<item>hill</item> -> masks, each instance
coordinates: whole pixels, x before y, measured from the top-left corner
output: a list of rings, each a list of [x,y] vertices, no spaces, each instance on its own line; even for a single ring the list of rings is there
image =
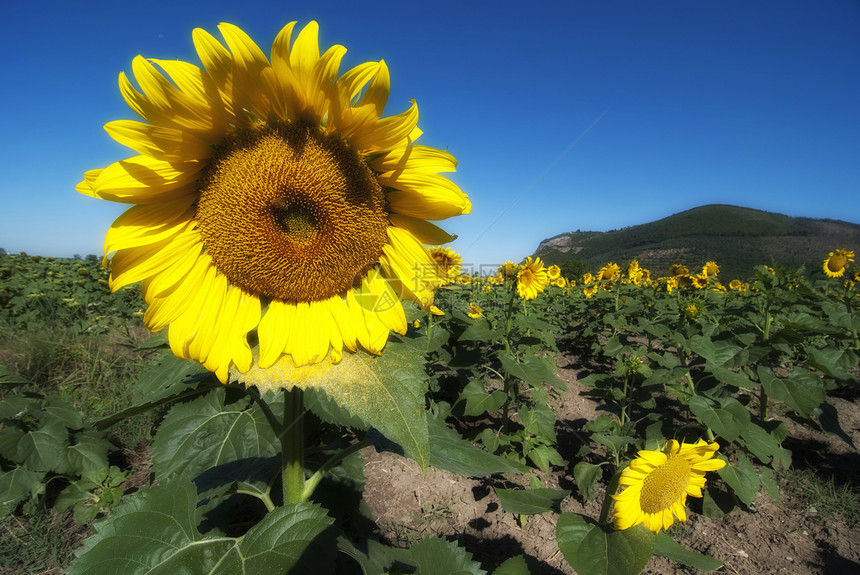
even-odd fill
[[[682,263],[695,270],[708,261],[716,261],[720,266],[722,279],[745,278],[752,276],[754,265],[777,263],[794,268],[805,265],[808,273],[819,268],[829,252],[838,248],[850,249],[860,254],[860,225],[837,220],[795,217],[737,206],[714,204],[695,208],[649,223],[606,232],[582,231],[565,233],[542,241],[534,255],[540,257],[548,264],[562,264],[579,260],[593,271],[610,261],[623,265],[634,259],[652,271],[652,277],[665,275],[672,264]]]

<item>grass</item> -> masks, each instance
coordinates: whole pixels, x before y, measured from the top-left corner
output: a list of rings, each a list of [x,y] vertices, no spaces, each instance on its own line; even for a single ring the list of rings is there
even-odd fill
[[[20,514],[0,518],[0,570],[4,575],[61,574],[72,558],[75,550],[89,533],[89,529],[86,525],[80,526],[76,525],[69,512],[58,513],[52,510],[40,510],[31,515]]]
[[[826,477],[812,469],[791,469],[786,474],[786,488],[792,493],[799,498],[806,510],[807,515],[816,517],[824,521],[840,518],[851,528],[860,525],[860,489],[850,481],[839,483],[831,476]]]

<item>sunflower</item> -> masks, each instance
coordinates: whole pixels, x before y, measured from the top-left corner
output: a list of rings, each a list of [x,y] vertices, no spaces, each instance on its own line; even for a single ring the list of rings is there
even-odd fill
[[[693,288],[694,287],[697,289],[703,289],[708,286],[709,282],[709,277],[704,274],[699,274],[701,275],[691,276]]]
[[[616,264],[610,262],[598,271],[597,280],[605,280],[609,281],[615,278],[619,275],[620,271],[620,267]]]
[[[467,314],[470,318],[477,319],[483,316],[482,309],[478,305],[473,302],[472,301],[469,305],[470,310]]]
[[[854,262],[854,252],[852,251],[842,249],[838,249],[834,252],[830,252],[828,258],[824,261],[823,270],[826,276],[833,278],[842,277],[850,262]]]
[[[694,278],[688,274],[675,276],[675,278],[677,287],[681,289],[686,289],[690,288],[694,286]]]
[[[521,299],[528,300],[535,299],[538,293],[543,292],[549,281],[547,273],[540,258],[534,258],[528,257],[526,261],[520,268],[517,274],[517,292]]]
[[[439,172],[454,171],[457,161],[447,152],[414,144],[420,133],[416,103],[399,115],[382,117],[391,84],[385,61],[364,63],[338,76],[345,47],[333,46],[320,55],[317,22],[309,23],[291,40],[295,22],[286,25],[274,40],[270,60],[242,30],[230,24],[219,25],[226,47],[209,33],[195,28],[192,37],[203,68],[182,61],[135,58],[131,67],[141,92],[121,73],[119,87],[127,103],[144,121],[113,121],[104,126],[111,137],[140,154],[87,173],[76,190],[89,196],[132,205],[108,230],[104,248],[105,260],[110,253],[111,290],[140,281],[147,308],[143,323],[154,332],[167,327],[169,343],[176,356],[197,360],[226,383],[230,366],[245,374],[255,361],[246,335],[256,327],[259,340],[258,367],[266,369],[287,356],[297,366],[342,358],[343,349],[380,354],[391,330],[403,334],[407,325],[400,297],[430,308],[435,290],[446,278],[424,245],[450,242],[454,238],[430,222],[470,212],[469,198]]]
[[[555,287],[563,288],[567,287],[568,283],[567,279],[561,276],[560,276],[551,281],[552,285],[557,286]]]
[[[716,262],[710,261],[705,263],[702,270],[702,275],[707,276],[716,276],[719,272],[719,267]]]
[[[557,279],[561,276],[561,268],[557,265],[552,265],[547,268],[547,274],[550,280],[553,281]]]
[[[585,297],[590,299],[597,291],[597,286],[592,286],[583,289],[583,293]]]
[[[515,263],[511,261],[507,261],[499,267],[497,273],[499,277],[503,280],[511,279],[515,277],[517,273],[518,267]]]
[[[445,274],[448,283],[452,282],[459,276],[461,271],[462,257],[450,247],[435,246],[428,249],[431,255],[435,261],[441,268]]]
[[[685,275],[689,274],[689,269],[685,265],[681,264],[673,264],[670,268],[670,275],[675,276]]]
[[[694,319],[700,315],[702,311],[701,305],[695,302],[691,302],[683,308],[683,314],[686,318],[690,319]]]
[[[594,276],[590,273],[585,273],[582,277],[582,282],[584,285],[588,285],[594,281]]]
[[[655,533],[672,525],[676,516],[679,521],[686,521],[685,505],[687,496],[702,497],[706,472],[718,470],[725,466],[725,460],[712,459],[719,447],[718,443],[701,440],[693,444],[681,443],[671,439],[662,451],[639,451],[637,456],[622,473],[619,484],[626,487],[619,495],[611,496],[615,499],[614,524],[615,529],[626,529],[641,523]]]
[[[729,287],[731,290],[738,291],[741,289],[742,284],[740,280],[736,279],[734,279],[729,283]]]

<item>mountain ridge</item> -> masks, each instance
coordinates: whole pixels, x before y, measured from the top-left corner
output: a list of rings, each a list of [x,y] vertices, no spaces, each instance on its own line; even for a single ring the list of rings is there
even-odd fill
[[[720,266],[724,278],[745,278],[751,276],[755,265],[775,263],[794,268],[805,266],[808,273],[819,268],[829,252],[839,248],[860,251],[860,224],[831,219],[798,217],[727,204],[708,204],[683,211],[655,221],[606,232],[586,231],[565,232],[541,241],[534,255],[542,258],[548,264],[566,265],[568,269],[576,267],[592,271],[611,261],[623,265],[634,259],[652,271],[652,277],[666,274],[673,263],[682,263],[694,271],[707,261],[716,261]]]

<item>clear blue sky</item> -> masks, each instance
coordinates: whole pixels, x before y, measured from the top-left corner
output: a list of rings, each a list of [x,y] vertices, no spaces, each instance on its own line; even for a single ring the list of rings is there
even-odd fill
[[[494,264],[531,254],[541,239],[571,230],[609,230],[651,221],[705,203],[728,203],[798,216],[825,217],[860,223],[860,2],[847,0],[797,1],[663,1],[471,2],[338,2],[232,1],[60,2],[1,0],[0,5],[0,50],[5,54],[0,99],[4,113],[0,157],[0,248],[57,256],[100,253],[105,231],[124,206],[80,196],[73,189],[84,172],[135,154],[111,140],[101,127],[110,120],[135,118],[117,90],[117,76],[137,54],[197,62],[190,31],[199,26],[218,36],[216,25],[224,20],[242,27],[268,53],[274,36],[287,21],[319,21],[321,45],[342,44],[348,49],[341,71],[368,60],[386,59],[392,73],[392,91],[386,114],[400,113],[414,97],[419,105],[423,144],[450,149],[460,164],[453,178],[471,197],[474,213],[442,224],[460,237],[452,246],[473,264]]]

